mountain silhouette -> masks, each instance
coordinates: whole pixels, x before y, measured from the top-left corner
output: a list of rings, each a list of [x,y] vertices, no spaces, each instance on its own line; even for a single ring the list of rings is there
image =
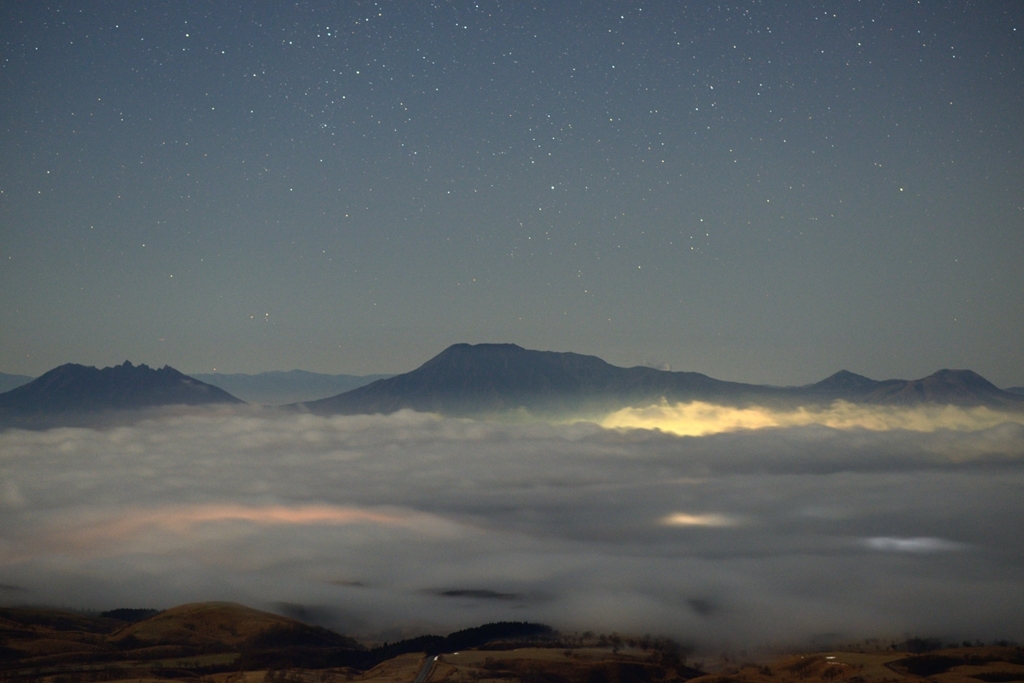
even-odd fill
[[[646,367],[620,368],[594,356],[571,353],[528,350],[513,344],[455,344],[411,372],[380,380],[333,397],[300,404],[312,412],[327,414],[389,413],[404,409],[458,415],[500,412],[522,408],[555,412],[600,410],[627,402],[658,401],[662,396],[669,400],[693,400],[697,398],[744,398],[779,395],[778,389],[720,381],[698,373],[661,371]]]
[[[805,388],[809,392],[830,396],[842,396],[848,399],[855,397],[863,398],[878,390],[883,386],[902,386],[904,380],[892,380],[878,381],[845,370],[841,370],[828,378]]]
[[[843,370],[822,381],[805,388],[809,391],[833,398],[865,403],[888,405],[913,405],[925,403],[965,406],[986,406],[1000,408],[1021,408],[1024,404],[1020,397],[1011,391],[1000,389],[978,374],[970,370],[958,370],[944,369],[920,379],[910,380],[893,379],[877,381]]]
[[[411,372],[380,379],[332,397],[291,405],[318,414],[388,414],[404,409],[458,416],[476,416],[522,410],[557,417],[597,417],[626,406],[702,401],[724,405],[787,408],[829,404],[837,400],[869,404],[903,406],[928,404],[989,407],[1024,411],[1024,395],[1003,391],[973,371],[944,369],[918,380],[876,380],[844,370],[816,383],[797,387],[778,387],[723,381],[696,372],[675,372],[640,366],[627,368],[614,366],[597,357],[575,353],[528,350],[513,344],[454,344]],[[176,405],[240,404],[244,402],[220,388],[195,379],[167,366],[157,369],[125,362],[121,365],[100,369],[74,364],[62,365],[23,385],[0,395],[0,427],[21,426],[32,428],[93,423],[99,413],[121,413],[134,409]]]
[[[973,372],[964,370],[943,370],[920,380],[875,380],[843,370],[820,382],[802,387],[777,387],[721,381],[699,373],[666,371],[645,367],[621,368],[591,355],[529,350],[513,344],[454,344],[413,371],[380,380],[326,399],[297,404],[317,414],[385,414],[405,409],[454,415],[474,415],[524,409],[535,412],[584,415],[631,405],[647,405],[665,400],[671,403],[699,400],[723,404],[786,406],[830,403],[836,400],[889,405],[932,403],[1024,409],[1024,398],[1001,390]]]
[[[76,364],[66,364],[53,369],[34,380],[0,395],[0,416],[14,418],[84,415],[104,411],[123,410],[172,405],[197,405],[227,403],[239,404],[241,400],[218,388],[191,378],[168,366],[156,370],[144,364],[135,366],[126,360],[122,365],[100,369]]]
[[[959,370],[943,369],[927,377],[895,384],[883,383],[868,395],[867,402],[893,404],[940,403],[967,406],[979,405],[1006,406],[1020,402],[1020,397],[1000,389],[980,375],[970,370]]]

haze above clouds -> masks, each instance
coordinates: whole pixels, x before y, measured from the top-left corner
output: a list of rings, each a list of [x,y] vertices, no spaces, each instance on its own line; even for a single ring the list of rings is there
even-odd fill
[[[320,417],[246,408],[209,415],[167,413],[125,428],[0,432],[0,503],[5,522],[0,540],[0,601],[98,608],[168,606],[193,600],[228,599],[296,614],[356,635],[384,637],[459,628],[493,620],[540,620],[562,629],[664,633],[709,647],[914,634],[956,639],[1024,638],[1019,616],[1024,608],[1024,502],[1024,425],[985,418],[953,429],[838,429],[817,424],[746,429],[690,438],[652,430],[606,429],[591,423],[562,424],[477,422],[406,412],[385,416]],[[888,410],[894,424],[911,423],[910,411]]]

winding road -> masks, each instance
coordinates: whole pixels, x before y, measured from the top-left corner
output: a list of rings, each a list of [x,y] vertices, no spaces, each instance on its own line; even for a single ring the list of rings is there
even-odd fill
[[[414,680],[413,683],[424,683],[429,676],[435,664],[438,660],[440,655],[427,658]]]

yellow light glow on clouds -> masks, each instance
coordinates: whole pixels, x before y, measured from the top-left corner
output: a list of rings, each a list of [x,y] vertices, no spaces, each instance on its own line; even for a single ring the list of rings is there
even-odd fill
[[[801,407],[790,411],[780,411],[762,407],[737,408],[696,401],[671,405],[664,403],[644,408],[627,408],[608,415],[600,424],[607,428],[655,429],[683,436],[699,436],[744,430],[820,425],[842,430],[861,429],[876,431],[903,430],[922,432],[931,432],[942,429],[961,431],[977,431],[1009,422],[1024,424],[1024,414],[1004,413],[986,407],[928,406],[903,407],[858,405],[839,400],[825,409],[814,410]]]
[[[718,514],[702,514],[674,513],[663,517],[660,521],[662,525],[670,526],[724,527],[739,526],[739,521],[734,518]]]

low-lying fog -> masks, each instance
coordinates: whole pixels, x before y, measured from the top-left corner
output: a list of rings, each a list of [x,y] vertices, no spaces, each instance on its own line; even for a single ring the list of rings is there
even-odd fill
[[[197,600],[232,600],[305,618],[352,634],[382,637],[447,631],[495,620],[539,620],[561,629],[670,634],[706,646],[793,644],[869,637],[1024,638],[1024,426],[1009,418],[965,411],[889,411],[887,421],[845,406],[842,420],[739,416],[703,407],[618,415],[617,423],[659,427],[659,420],[728,420],[726,429],[611,430],[594,424],[486,423],[405,412],[390,416],[322,417],[246,409],[203,416],[169,413],[127,428],[0,432],[0,602],[88,608],[165,607]]]

